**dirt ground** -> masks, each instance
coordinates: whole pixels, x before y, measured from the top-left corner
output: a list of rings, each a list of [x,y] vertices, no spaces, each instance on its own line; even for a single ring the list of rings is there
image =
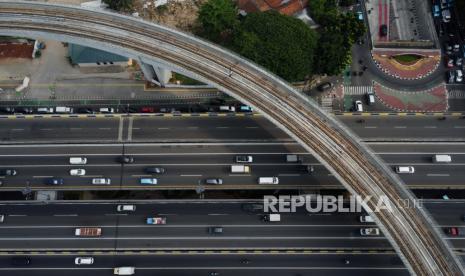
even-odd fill
[[[195,21],[197,17],[198,10],[203,3],[207,2],[207,0],[185,0],[183,1],[169,0],[166,5],[155,8],[153,1],[141,0],[134,0],[134,7],[141,17],[149,21],[151,21],[170,27],[189,32],[191,32],[195,25]]]
[[[4,43],[0,44],[0,59],[9,58],[27,58],[32,59],[32,54],[34,46],[33,44],[27,43]]]

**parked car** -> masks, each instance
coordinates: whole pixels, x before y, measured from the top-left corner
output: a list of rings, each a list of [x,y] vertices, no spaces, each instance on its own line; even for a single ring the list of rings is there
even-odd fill
[[[1,109],[0,107],[0,112],[10,114],[15,113],[15,108],[13,107],[2,107]]]
[[[452,47],[449,43],[445,43],[444,45],[444,49],[447,55],[451,55],[452,53]]]
[[[37,108],[37,113],[42,114],[50,114],[54,113],[54,109],[50,107],[51,108],[47,107],[39,107],[41,108]]]
[[[221,185],[223,184],[223,180],[220,178],[210,178],[205,180],[205,184],[217,185]]]
[[[78,113],[83,114],[92,114],[95,112],[92,109],[88,108],[79,108],[75,111]]]
[[[239,163],[252,163],[253,161],[253,157],[250,155],[240,155],[236,156],[236,162]]]
[[[146,220],[146,224],[151,225],[162,225],[166,224],[166,217],[148,217]]]
[[[325,91],[331,88],[332,86],[333,88],[333,84],[330,82],[325,82],[317,86],[317,89],[320,91]]]
[[[104,108],[100,108],[99,111],[101,113],[114,113],[115,111],[115,109],[114,108],[110,108],[106,107]]]
[[[357,100],[356,102],[355,100],[354,107],[355,111],[359,112],[363,112],[363,106],[361,101]]]
[[[451,68],[454,66],[454,60],[451,58],[447,56],[445,56],[445,63],[446,67]]]
[[[461,67],[463,64],[463,58],[459,57],[458,56],[455,60],[455,65],[459,67]]]
[[[132,205],[126,204],[128,205],[118,205],[117,207],[117,211],[120,212],[126,212],[130,211],[132,212],[136,210],[136,205]]]
[[[448,71],[447,74],[447,80],[449,84],[451,84],[455,82],[455,71],[451,70],[452,71]]]
[[[141,113],[154,113],[155,111],[154,107],[142,107],[141,109]]]
[[[17,113],[30,114],[34,113],[34,109],[31,107],[19,107],[21,108],[17,108],[16,111]]]
[[[97,185],[110,185],[111,183],[111,179],[109,178],[93,178],[92,180],[92,184]]]
[[[463,80],[463,71],[461,69],[457,69],[459,70],[456,70],[456,77],[455,81],[458,83],[461,83]]]

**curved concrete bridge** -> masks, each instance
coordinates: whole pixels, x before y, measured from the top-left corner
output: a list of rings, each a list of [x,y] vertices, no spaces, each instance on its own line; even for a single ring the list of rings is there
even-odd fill
[[[352,193],[363,197],[370,196],[373,198],[363,206],[374,210],[380,199],[386,199],[392,209],[372,214],[383,232],[390,240],[412,274],[423,275],[463,275],[462,265],[454,255],[426,211],[418,208],[404,208],[405,199],[413,202],[414,197],[404,186],[401,180],[353,134],[330,115],[322,111],[317,105],[295,90],[287,83],[254,64],[228,51],[189,35],[158,25],[114,13],[83,9],[78,7],[52,5],[33,2],[11,1],[0,1],[0,34],[5,35],[31,37],[51,39],[84,45],[113,52],[140,60],[154,62],[209,84],[254,107],[291,136],[316,157]]]

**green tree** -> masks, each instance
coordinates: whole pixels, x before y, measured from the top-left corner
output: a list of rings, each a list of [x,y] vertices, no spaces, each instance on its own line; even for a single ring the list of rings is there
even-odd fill
[[[339,5],[342,6],[346,7],[354,5],[356,1],[354,0],[340,0]]]
[[[133,0],[103,0],[103,2],[107,4],[109,7],[109,8],[117,11],[121,11],[125,10],[128,11],[132,9],[133,4]]]
[[[222,44],[227,44],[234,29],[238,26],[239,22],[237,18],[237,8],[231,0],[210,0],[200,7],[198,21],[202,27],[197,33],[197,34],[214,42]]]
[[[263,66],[276,74],[289,81],[300,81],[313,72],[313,64],[314,50],[316,46],[317,34],[300,20],[289,16],[282,15],[275,11],[270,11],[259,13],[249,13],[242,22],[240,29],[236,31],[231,47],[237,52],[245,57],[250,59]]]

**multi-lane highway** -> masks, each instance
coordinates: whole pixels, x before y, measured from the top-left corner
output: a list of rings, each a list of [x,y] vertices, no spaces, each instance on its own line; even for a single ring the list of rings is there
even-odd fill
[[[345,275],[390,275],[394,274],[408,275],[407,271],[392,249],[387,239],[383,237],[362,237],[358,231],[363,227],[374,227],[373,223],[362,223],[358,220],[361,213],[307,213],[303,208],[292,214],[281,213],[281,222],[263,222],[260,218],[263,212],[248,212],[243,209],[248,201],[171,201],[149,202],[145,201],[119,202],[85,202],[75,203],[53,202],[47,204],[39,203],[0,203],[0,215],[5,215],[5,220],[0,225],[0,270],[11,275],[23,275],[27,273],[45,273],[56,276],[60,268],[74,275],[86,271],[92,275],[111,275],[111,268],[118,266],[135,266],[142,275],[150,275],[155,272],[159,275],[206,275],[212,271],[220,271],[222,275],[237,275],[239,270],[241,274],[250,275],[268,272],[272,275],[304,275],[323,272],[329,275],[339,275],[343,269]],[[458,227],[465,230],[464,213],[465,201],[442,201],[427,201],[423,206],[432,213],[440,227]],[[102,227],[102,237],[74,237],[74,228],[87,227]],[[77,256],[92,256],[96,260],[93,266],[76,266],[73,259]],[[167,217],[167,225],[145,225],[145,218],[154,215]],[[465,247],[465,240],[461,234],[457,237],[448,237],[459,255]],[[16,256],[27,256],[31,258],[31,265],[20,267],[11,265],[11,259]],[[136,205],[135,212],[116,212],[116,206],[123,203]],[[211,226],[222,226],[224,233],[219,235],[209,235],[206,228]]]
[[[0,169],[14,168],[18,173],[14,176],[0,176],[3,185],[0,190],[21,190],[29,186],[35,190],[54,189],[70,190],[109,189],[195,189],[201,186],[206,189],[343,189],[342,185],[314,158],[295,143],[287,142],[270,142],[256,143],[166,143],[144,144],[76,144],[0,145]],[[400,175],[409,187],[417,189],[434,189],[463,188],[465,175],[465,148],[463,142],[443,143],[391,143],[373,142],[368,145],[393,168],[398,165],[409,165],[415,167],[415,173]],[[231,165],[237,165],[234,158],[239,155],[252,155],[253,163],[245,164],[251,167],[251,172],[243,174],[231,173]],[[279,185],[257,185],[257,179],[264,176],[278,176],[280,181]],[[451,154],[452,163],[432,163],[432,156],[439,153]],[[77,156],[88,157],[88,163],[84,165],[71,165],[68,158]],[[91,185],[92,178],[109,177],[112,181],[111,185]],[[139,179],[145,177],[154,177],[158,179],[158,185],[139,185]],[[144,170],[148,167],[161,167],[166,169],[164,174],[155,175],[147,174]],[[63,178],[65,184],[56,186],[45,185],[46,180],[53,177]],[[302,163],[286,163],[286,154],[298,154],[302,159]],[[120,164],[117,159],[124,154],[134,157],[134,164]],[[223,185],[205,185],[206,178],[223,178]],[[86,169],[86,176],[70,176],[70,169]],[[313,172],[307,172],[308,165],[313,167]]]
[[[75,117],[63,116],[59,118],[50,116],[45,118],[25,118],[3,119],[0,128],[0,141],[4,143],[79,142],[94,141],[112,142],[117,141],[132,142],[221,141],[293,141],[289,136],[262,116],[258,115],[249,116],[242,114],[231,116],[224,114],[217,116],[183,114],[183,116],[174,116],[170,115],[160,116],[148,115],[144,116],[132,115],[128,117],[117,115],[109,117]],[[337,116],[341,120],[365,141],[465,141],[465,120],[460,116],[447,116],[445,121],[436,116]],[[363,119],[363,123],[358,122]]]

